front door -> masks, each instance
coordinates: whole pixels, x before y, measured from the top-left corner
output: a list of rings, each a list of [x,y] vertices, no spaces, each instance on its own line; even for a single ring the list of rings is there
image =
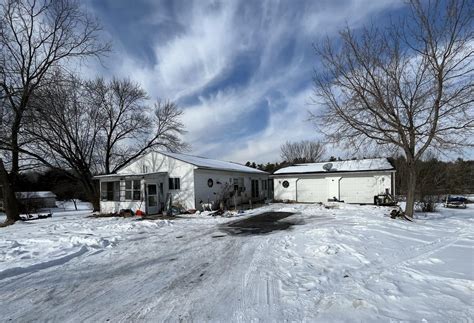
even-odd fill
[[[160,211],[159,210],[158,187],[157,184],[148,184],[147,187],[147,213],[150,214],[156,214]]]

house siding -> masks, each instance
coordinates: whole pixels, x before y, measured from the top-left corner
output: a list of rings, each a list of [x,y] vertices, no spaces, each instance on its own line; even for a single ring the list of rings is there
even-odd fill
[[[230,171],[196,169],[194,172],[195,198],[196,205],[199,209],[201,203],[212,203],[216,201],[223,190],[226,186],[231,187],[228,189],[233,190],[233,181],[231,184],[231,179],[238,178],[243,178],[244,190],[239,196],[237,196],[235,201],[237,204],[248,203],[251,198],[252,189],[251,184],[252,180],[259,180],[259,196],[253,199],[254,201],[268,199],[268,174],[258,174]],[[263,190],[262,187],[262,181],[267,181],[267,189]],[[214,183],[212,187],[208,186],[208,179],[212,179]]]
[[[180,190],[169,190],[168,183],[164,183],[164,195],[166,199],[167,193],[172,193],[173,204],[180,204],[187,209],[195,209],[194,182],[194,172],[195,166],[190,164],[167,156],[156,152],[150,152],[141,158],[133,162],[119,171],[118,174],[137,174],[159,172],[167,172],[169,178],[180,178]]]

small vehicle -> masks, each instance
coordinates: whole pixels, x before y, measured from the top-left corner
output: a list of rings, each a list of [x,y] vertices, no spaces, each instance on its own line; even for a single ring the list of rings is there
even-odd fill
[[[447,207],[460,208],[466,208],[466,206],[467,198],[460,196],[454,196],[448,195],[444,204],[444,207],[449,208]]]

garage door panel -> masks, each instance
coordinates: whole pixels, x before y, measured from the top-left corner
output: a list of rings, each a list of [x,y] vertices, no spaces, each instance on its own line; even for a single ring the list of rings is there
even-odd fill
[[[326,182],[324,178],[310,178],[306,179],[299,179],[297,182],[297,202],[323,202],[327,201],[327,192]]]
[[[368,203],[372,204],[374,195],[375,195],[377,183],[376,179],[372,176],[362,176],[358,177],[343,177],[340,182],[340,199],[347,203]]]

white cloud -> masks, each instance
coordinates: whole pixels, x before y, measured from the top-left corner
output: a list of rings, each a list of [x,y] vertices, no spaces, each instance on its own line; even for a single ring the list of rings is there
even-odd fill
[[[261,2],[213,1],[197,1],[192,5],[180,8],[173,18],[184,28],[165,41],[151,44],[157,63],[153,66],[147,66],[121,49],[111,58],[112,68],[117,75],[130,77],[143,85],[152,98],[169,98],[177,101],[205,90],[208,85],[226,76],[235,66],[236,59],[242,54],[247,54],[254,59],[255,67],[249,80],[202,95],[191,103],[181,107],[185,109],[184,121],[189,131],[185,138],[193,145],[193,153],[242,162],[249,160],[260,162],[279,160],[279,146],[287,140],[294,140],[319,138],[312,124],[307,121],[307,109],[315,108],[308,105],[312,89],[311,76],[315,63],[311,43],[319,38],[340,28],[346,23],[360,24],[384,9],[400,5],[400,1],[354,1],[335,6],[330,2],[284,2],[266,1]],[[224,136],[232,126],[242,121],[243,116],[260,108],[260,102],[267,102],[271,114],[266,128],[254,134],[243,134],[236,132],[234,137]],[[157,13],[152,19],[163,21],[172,19],[161,14],[157,5]]]

